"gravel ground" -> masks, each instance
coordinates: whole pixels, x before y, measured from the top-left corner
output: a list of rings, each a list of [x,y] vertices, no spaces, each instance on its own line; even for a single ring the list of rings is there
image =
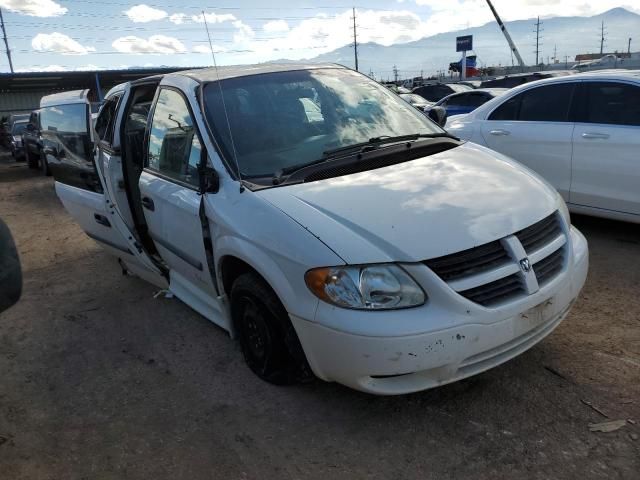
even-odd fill
[[[153,298],[155,288],[138,279],[122,275],[118,264],[80,230],[57,200],[51,180],[4,155],[0,157],[0,215],[13,231],[23,264],[25,283],[21,302],[0,315],[0,479],[301,479],[424,479],[577,478],[637,479],[640,467],[640,365],[640,226],[576,216],[574,222],[589,238],[592,265],[586,287],[567,320],[543,342],[507,364],[467,380],[425,392],[399,397],[375,397],[323,382],[297,387],[275,387],[258,380],[244,365],[238,346],[221,330],[175,299]],[[627,425],[611,433],[591,432],[587,425],[608,420],[627,419]]]

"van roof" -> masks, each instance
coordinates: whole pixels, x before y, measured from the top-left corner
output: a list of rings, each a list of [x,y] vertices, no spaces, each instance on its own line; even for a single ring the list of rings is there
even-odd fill
[[[40,104],[40,108],[65,104],[87,103],[87,97],[89,90],[85,89],[86,90],[77,90],[47,95],[41,98]]]
[[[208,68],[193,70],[182,71],[169,74],[166,76],[175,75],[182,75],[187,76],[199,82],[205,82],[216,81],[220,79],[224,79],[269,73],[303,70],[310,70],[327,68],[340,69],[347,69],[343,65],[329,63],[323,64],[297,63],[263,63],[265,64],[226,66],[222,66],[217,68]]]

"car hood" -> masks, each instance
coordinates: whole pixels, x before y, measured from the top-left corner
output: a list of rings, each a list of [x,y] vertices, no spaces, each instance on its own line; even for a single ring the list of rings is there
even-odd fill
[[[538,176],[507,157],[475,144],[466,144],[447,151],[392,166],[324,180],[261,190],[256,193],[277,207],[322,241],[349,264],[396,261],[415,262],[464,250],[507,236],[542,219],[557,208],[557,194]]]

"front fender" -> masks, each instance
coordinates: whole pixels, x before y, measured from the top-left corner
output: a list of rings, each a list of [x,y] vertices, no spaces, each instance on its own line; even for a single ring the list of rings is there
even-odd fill
[[[242,192],[237,188],[237,183],[223,179],[220,191],[214,195],[210,194],[205,197],[205,210],[209,223],[213,245],[213,256],[218,284],[222,287],[221,262],[224,257],[229,256],[235,257],[249,265],[260,274],[276,293],[288,312],[313,321],[318,300],[307,288],[303,276],[310,268],[345,264],[343,260],[309,231],[256,193],[247,189]]]

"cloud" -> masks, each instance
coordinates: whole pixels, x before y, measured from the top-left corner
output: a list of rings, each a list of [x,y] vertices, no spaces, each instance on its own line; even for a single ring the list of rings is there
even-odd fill
[[[64,15],[69,10],[52,0],[0,0],[0,6],[12,12],[24,15],[39,17],[52,17]]]
[[[238,30],[233,34],[233,39],[234,43],[238,46],[247,46],[252,41],[255,36],[255,32],[251,27],[240,20],[236,20],[231,23]]]
[[[161,20],[167,17],[169,15],[166,11],[154,8],[144,4],[140,4],[132,7],[124,12],[131,21],[135,23],[144,23]]]
[[[153,35],[146,39],[135,36],[127,36],[118,38],[112,43],[112,47],[119,52],[130,54],[168,54],[185,53],[187,50],[183,43],[176,38],[162,35]]]
[[[198,45],[194,47],[193,47],[192,51],[195,53],[206,54],[210,54],[211,50],[208,44],[206,45]],[[221,53],[226,51],[227,49],[221,46],[213,44],[213,49],[214,53]]]
[[[284,20],[273,20],[268,22],[263,25],[263,31],[270,33],[285,32],[290,30],[288,23]]]
[[[177,25],[179,25],[184,23],[188,20],[189,16],[183,13],[175,13],[169,16],[169,21]]]
[[[58,65],[48,65],[46,66],[24,67],[20,67],[15,69],[16,72],[58,72],[67,71],[66,67]]]
[[[272,21],[263,25],[263,30],[276,33],[276,29],[281,29],[272,38],[257,37],[249,25],[233,23],[237,30],[234,36],[234,49],[250,49],[243,60],[248,61],[263,61],[280,58],[298,59],[311,57],[347,45],[353,41],[351,26],[352,22],[352,11],[349,9],[335,15],[319,14],[311,18],[307,18],[292,26],[280,21]],[[357,10],[358,24],[362,27],[358,31],[358,41],[362,43],[373,42],[384,45],[407,42],[422,38],[428,33],[420,16],[408,10],[387,11],[365,10]]]
[[[66,35],[55,32],[50,34],[39,33],[33,38],[31,43],[34,50],[41,52],[51,52],[66,55],[85,55],[91,52],[95,52],[95,48],[84,46]]]
[[[208,24],[223,23],[223,22],[234,21],[238,19],[232,14],[217,14],[212,12],[210,13],[205,13],[205,17]],[[198,23],[205,23],[202,14],[201,14],[191,16],[192,21]]]

